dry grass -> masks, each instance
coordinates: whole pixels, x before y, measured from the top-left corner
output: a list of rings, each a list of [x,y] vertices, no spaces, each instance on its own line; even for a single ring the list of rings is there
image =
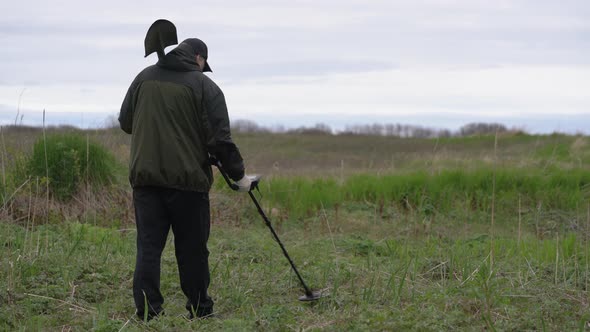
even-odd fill
[[[65,202],[51,197],[47,200],[46,187],[37,179],[28,182],[6,200],[0,210],[0,219],[7,220],[23,225],[55,223],[61,223],[65,221],[72,221],[85,222],[97,225],[109,226],[116,225],[134,224],[133,209],[130,190],[117,186],[109,186],[98,189],[81,187],[73,199]]]

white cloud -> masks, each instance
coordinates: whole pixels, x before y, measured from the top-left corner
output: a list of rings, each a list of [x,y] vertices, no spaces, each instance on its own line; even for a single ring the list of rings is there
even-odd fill
[[[11,14],[0,18],[0,43],[7,45],[0,56],[0,105],[15,109],[20,91],[24,86],[23,108],[76,112],[117,112],[127,86],[140,69],[154,62],[155,56],[143,59],[143,39],[148,26],[157,18],[169,18],[178,26],[180,39],[196,35],[209,44],[214,77],[225,91],[233,118],[277,114],[298,118],[298,114],[329,115],[336,122],[341,116],[362,114],[387,115],[441,114],[478,116],[487,118],[533,115],[589,114],[590,44],[587,37],[590,32],[590,2],[583,0],[562,1],[516,0],[447,0],[395,1],[391,0],[291,1],[262,0],[248,1],[178,1],[173,4],[159,1],[25,1],[0,3],[0,12]]]
[[[289,114],[305,113],[312,114],[354,115],[364,112],[372,114],[387,114],[472,113],[476,112],[482,115],[504,117],[513,114],[557,113],[564,114],[579,114],[589,112],[590,94],[587,88],[590,84],[590,67],[524,67],[473,68],[412,68],[373,72],[330,75],[325,77],[284,80],[263,80],[244,82],[237,86],[232,85],[225,89],[228,102],[234,112],[238,112],[243,118],[253,113],[258,115],[280,111]]]
[[[111,113],[118,110],[125,94],[127,90],[127,86],[107,85],[93,85],[87,84],[82,86],[77,84],[59,84],[50,86],[41,85],[24,87],[4,86],[0,86],[0,105],[17,105],[19,101],[19,96],[24,89],[20,103],[21,109],[26,109],[36,111],[42,110],[77,113],[83,113],[87,112],[94,113],[98,112],[103,113]],[[14,107],[15,113],[17,108]]]

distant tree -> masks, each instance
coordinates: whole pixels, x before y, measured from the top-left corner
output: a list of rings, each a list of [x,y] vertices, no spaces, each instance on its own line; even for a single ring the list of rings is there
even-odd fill
[[[119,118],[115,115],[110,115],[106,117],[104,121],[104,128],[107,129],[113,129],[117,128],[117,130],[120,126],[118,119]]]
[[[461,127],[454,133],[447,129],[432,128],[416,125],[412,125],[396,123],[374,123],[370,124],[361,124],[347,125],[344,130],[337,132],[338,135],[354,135],[377,136],[383,136],[405,138],[426,138],[479,135],[494,135],[496,132],[501,133],[509,132],[526,134],[523,129],[517,128],[510,130],[504,125],[499,123],[469,123]],[[271,127],[267,127],[261,126],[250,120],[239,119],[231,122],[233,132],[240,133],[282,133],[301,134],[324,135],[333,135],[335,132],[330,126],[324,123],[318,123],[311,127],[302,126],[296,128],[288,129],[281,125],[275,125]],[[113,127],[116,119],[110,118]]]
[[[286,132],[286,130],[284,126],[282,125],[273,125],[270,129],[271,132],[276,133],[282,133]]]
[[[313,127],[301,127],[287,131],[287,133],[303,134],[318,135],[332,135],[333,133],[331,128],[327,125],[322,123],[318,123]]]
[[[28,125],[15,125],[9,124],[11,125],[6,125],[2,126],[2,131],[7,132],[26,132],[31,133],[40,132],[42,128]]]
[[[330,134],[334,133],[333,132],[331,128],[331,127],[326,124],[322,123],[319,123],[314,126],[314,128],[315,130]]]
[[[411,131],[412,133],[411,126],[406,125],[402,125],[400,129],[401,129],[400,134],[401,137],[411,137]]]
[[[384,127],[382,124],[376,123],[369,127],[370,133],[373,135],[380,136],[384,134]]]
[[[359,135],[380,136],[401,137],[408,138],[412,137],[419,138],[427,138],[438,137],[442,135],[446,137],[451,136],[450,130],[437,129],[413,125],[391,124],[384,124],[374,123],[376,124],[360,125],[349,125],[344,128],[346,129],[338,134],[343,135]]]
[[[422,127],[413,127],[412,137],[419,138],[428,138],[435,137],[438,135],[437,134],[436,130],[431,129]]]
[[[458,134],[460,136],[486,135],[496,134],[496,132],[501,133],[509,131],[504,125],[497,123],[470,123],[463,126],[459,129]]]
[[[446,129],[441,129],[443,130],[439,130],[438,135],[438,137],[445,138],[453,137],[452,136],[452,132],[450,130]]]
[[[399,125],[391,124],[387,124],[384,126],[386,136],[399,136],[399,132],[397,129]]]
[[[256,123],[255,122],[250,120],[238,119],[239,120],[232,121],[231,124],[231,128],[232,132],[243,133],[253,133],[270,132],[270,130],[264,127],[260,126]]]

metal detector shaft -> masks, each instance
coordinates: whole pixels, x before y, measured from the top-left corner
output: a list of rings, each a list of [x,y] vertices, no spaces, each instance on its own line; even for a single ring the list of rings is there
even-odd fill
[[[259,213],[262,217],[270,230],[275,239],[281,248],[285,257],[287,258],[293,270],[297,276],[299,280],[305,291],[306,295],[311,296],[312,292],[305,283],[302,277],[298,271],[295,265],[275,231],[270,221],[262,209],[252,191],[247,192],[256,206]]]
[[[298,278],[305,291],[306,296],[313,298],[314,294],[307,286],[288,253],[275,231],[269,219],[264,212],[255,196],[251,190],[259,184],[256,182],[253,187],[248,192],[251,199],[254,203],[259,213],[262,217],[266,225],[270,230],[274,238],[281,248],[284,255],[289,262],[293,271],[294,271]],[[238,186],[234,183],[232,183],[227,174],[222,167],[221,163],[216,159],[212,159],[212,163],[217,167],[228,185],[232,190],[238,190]]]

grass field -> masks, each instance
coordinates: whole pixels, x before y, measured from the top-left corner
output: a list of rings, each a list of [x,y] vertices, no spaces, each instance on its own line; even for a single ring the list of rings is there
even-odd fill
[[[171,235],[163,257],[162,291],[166,299],[164,317],[145,323],[134,318],[131,286],[135,255],[135,230],[124,166],[117,166],[114,183],[97,188],[82,184],[72,201],[65,202],[46,195],[43,179],[29,177],[23,186],[14,174],[41,135],[40,131],[4,131],[2,138],[2,203],[0,232],[0,330],[86,331],[287,330],[516,330],[590,330],[590,263],[589,137],[554,135],[543,136],[509,135],[496,138],[491,136],[441,139],[402,139],[385,137],[266,134],[239,135],[235,138],[245,157],[249,171],[266,174],[260,192],[262,204],[308,284],[331,295],[314,304],[297,302],[302,290],[282,254],[245,194],[231,193],[218,178],[212,193],[211,290],[217,315],[212,319],[187,321],[175,261]],[[113,130],[81,133],[107,147],[120,165],[126,164],[129,138]]]

